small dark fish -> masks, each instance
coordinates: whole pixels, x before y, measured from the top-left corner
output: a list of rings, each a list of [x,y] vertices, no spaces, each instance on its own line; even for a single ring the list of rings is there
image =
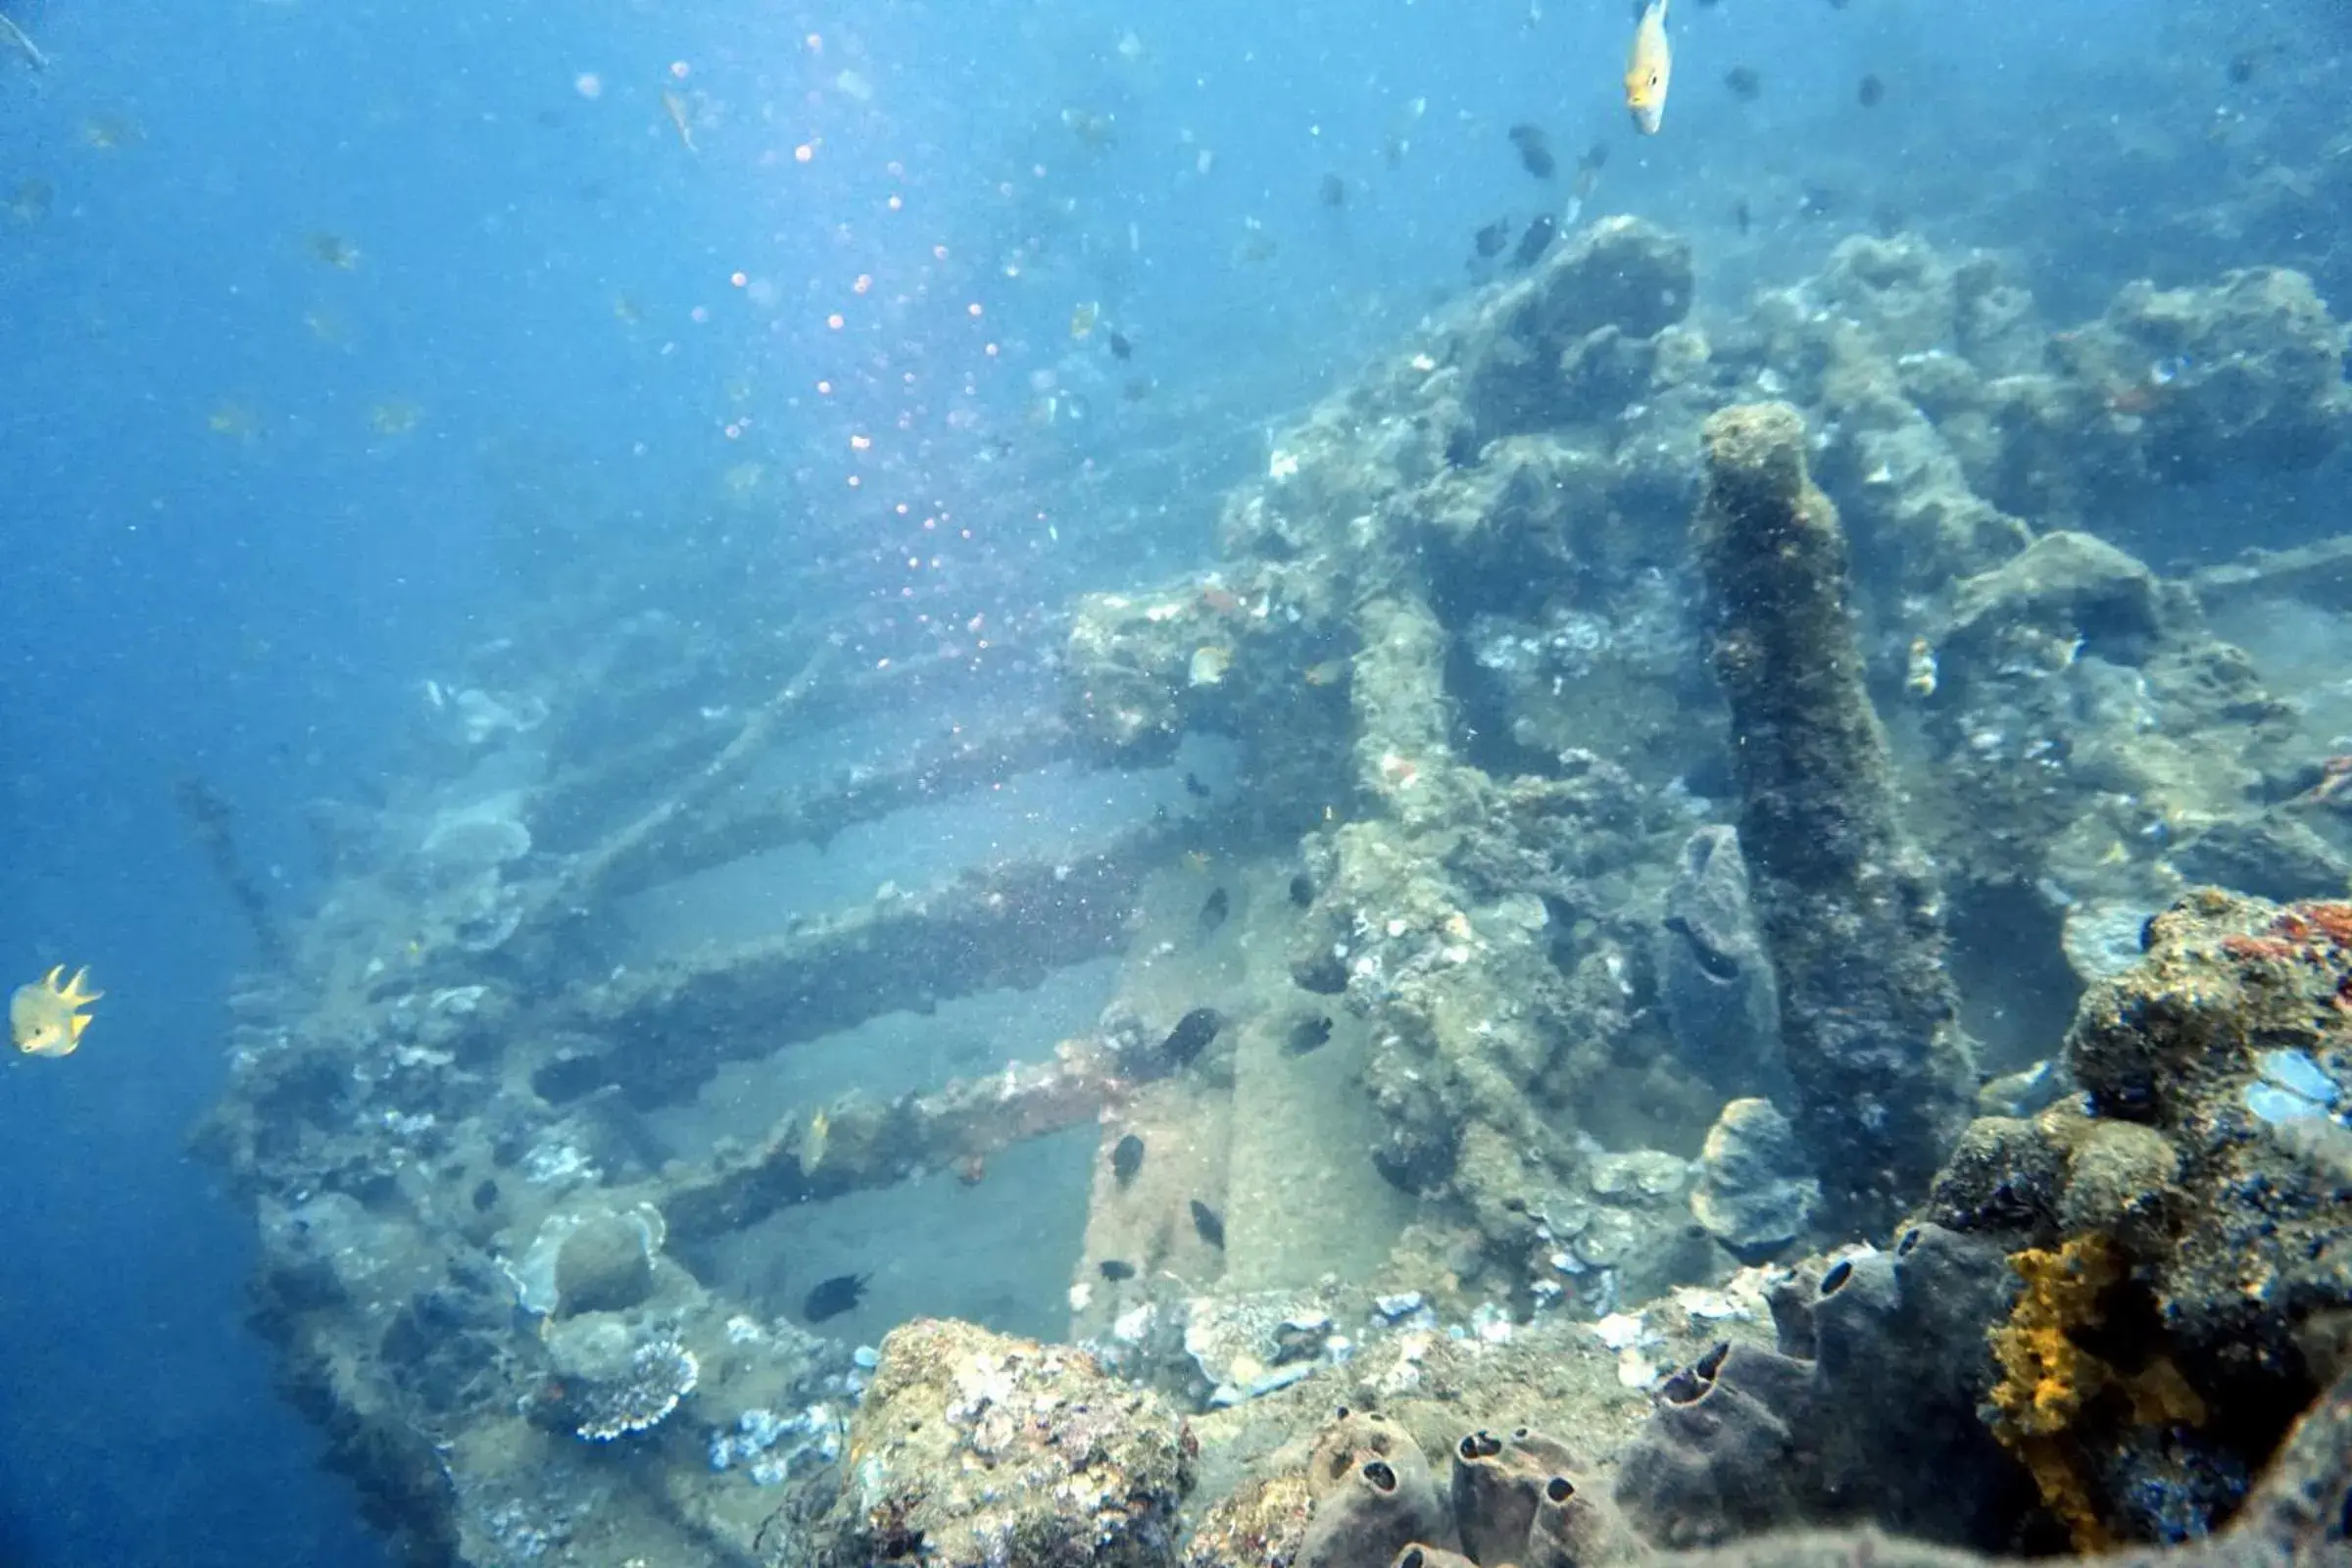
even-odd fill
[[[1884,81],[1873,73],[1862,77],[1857,88],[1858,103],[1866,109],[1874,108],[1884,101],[1886,91]]]
[[[1304,1055],[1318,1049],[1329,1041],[1334,1025],[1332,1018],[1323,1014],[1310,1014],[1298,1018],[1292,1026],[1284,1043],[1285,1054],[1294,1056]]]
[[[1148,399],[1155,389],[1156,383],[1152,377],[1142,375],[1129,378],[1122,386],[1121,393],[1124,400],[1130,403],[1137,403]]]
[[[1183,775],[1182,784],[1187,794],[1198,799],[1207,799],[1211,797],[1212,791],[1194,772],[1188,771]]]
[[[1214,1008],[1203,1006],[1187,1011],[1163,1042],[1161,1053],[1166,1060],[1178,1067],[1188,1064],[1215,1039],[1224,1022],[1223,1016]]]
[[[1319,201],[1322,206],[1332,209],[1344,208],[1347,204],[1348,190],[1345,180],[1335,173],[1326,173],[1322,178],[1319,188]]]
[[[1608,148],[1606,143],[1595,143],[1579,159],[1571,191],[1577,203],[1589,202],[1596,192],[1601,172],[1608,160]]]
[[[1738,232],[1742,236],[1747,236],[1752,226],[1752,213],[1748,201],[1743,197],[1738,200],[1735,206],[1733,217]]]
[[[2257,73],[2261,62],[2261,51],[2249,49],[2233,56],[2230,61],[2227,68],[2228,80],[2232,84],[2243,85],[2251,81]]]
[[[1315,889],[1312,881],[1304,872],[1295,874],[1290,880],[1288,891],[1291,902],[1297,906],[1302,908],[1311,906],[1315,897]]]
[[[1555,172],[1556,162],[1548,146],[1547,135],[1541,127],[1527,122],[1509,127],[1508,137],[1517,150],[1523,168],[1532,175],[1540,179],[1550,179]]]
[[[1112,1152],[1111,1164],[1115,1178],[1122,1187],[1131,1183],[1142,1168],[1146,1153],[1146,1144],[1140,1136],[1130,1133],[1119,1141]]]
[[[1106,334],[1106,344],[1113,358],[1121,362],[1130,361],[1133,353],[1133,343],[1122,333],[1114,329]]]
[[[1513,254],[1512,263],[1515,267],[1524,268],[1533,266],[1549,247],[1556,235],[1556,220],[1548,215],[1543,215],[1534,220],[1523,232]]]
[[[1196,1232],[1204,1243],[1221,1250],[1226,1246],[1224,1222],[1220,1212],[1195,1198],[1190,1204],[1191,1215]]]
[[[859,1303],[871,1275],[842,1274],[822,1281],[808,1292],[804,1301],[804,1317],[810,1323],[818,1323],[851,1310]]]
[[[1198,916],[1199,933],[1204,939],[1213,935],[1226,922],[1230,912],[1230,899],[1227,890],[1220,886],[1212,891],[1203,902]]]
[[[1848,8],[1850,0],[1828,0],[1833,9],[1841,11]]]
[[[1102,1277],[1108,1282],[1117,1283],[1133,1279],[1137,1271],[1134,1265],[1123,1260],[1106,1258],[1099,1261],[1099,1270]]]
[[[1474,247],[1478,258],[1492,258],[1501,253],[1507,242],[1509,230],[1508,219],[1499,219],[1478,229],[1474,236]]]
[[[1746,102],[1753,102],[1760,96],[1762,79],[1759,72],[1750,67],[1739,66],[1727,72],[1723,78],[1724,85],[1738,98]]]
[[[477,1212],[485,1211],[496,1205],[501,1195],[497,1182],[484,1178],[474,1189],[471,1196],[472,1205]]]

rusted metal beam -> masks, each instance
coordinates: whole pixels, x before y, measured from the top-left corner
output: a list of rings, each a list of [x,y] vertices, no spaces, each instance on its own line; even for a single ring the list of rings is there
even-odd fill
[[[1051,712],[1010,729],[976,735],[956,729],[916,746],[899,765],[845,782],[840,788],[821,793],[766,794],[714,802],[702,813],[670,818],[640,843],[627,861],[607,873],[608,894],[627,894],[793,843],[825,844],[848,827],[882,819],[902,809],[939,801],[1067,758],[1076,746],[1067,724]]]
[[[886,894],[866,906],[817,919],[798,931],[728,952],[625,974],[591,989],[545,1020],[556,1035],[600,1042],[596,1049],[569,1052],[538,1067],[533,1083],[548,1099],[570,1101],[611,1083],[640,1106],[687,1099],[726,1061],[765,1056],[788,1045],[848,1028],[890,1009],[931,1010],[940,1001],[996,989],[1033,987],[1054,971],[1115,951],[1123,944],[1143,875],[1169,853],[1182,823],[1139,826],[1100,850],[1063,860],[1026,859],[971,873],[927,894]]]
[[[753,1225],[787,1204],[899,1183],[918,1170],[951,1167],[969,1180],[988,1155],[1013,1145],[1094,1121],[1131,1091],[1117,1055],[1099,1039],[1063,1041],[1050,1062],[1012,1065],[982,1079],[956,1081],[933,1093],[883,1102],[860,1101],[829,1107],[821,1136],[811,1115],[798,1114],[776,1125],[755,1149],[724,1152],[699,1173],[666,1178],[660,1201],[672,1235],[687,1240],[707,1239]]]

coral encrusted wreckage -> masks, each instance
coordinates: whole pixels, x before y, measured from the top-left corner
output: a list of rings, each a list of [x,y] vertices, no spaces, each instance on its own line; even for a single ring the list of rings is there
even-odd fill
[[[414,777],[381,814],[321,809],[333,888],[232,1001],[231,1083],[201,1136],[259,1220],[256,1319],[377,1524],[409,1563],[1418,1568],[1960,1563],[2099,1551],[2148,1566],[2352,1562],[2352,713],[2291,641],[2352,649],[2352,555],[2326,542],[2167,577],[2149,514],[2341,460],[2352,422],[2342,329],[2299,273],[2250,270],[2194,288],[2127,287],[2097,320],[2053,324],[2004,260],[1902,237],[1846,239],[1815,278],[1704,310],[1690,246],[1647,222],[1607,219],[1458,304],[1275,437],[1263,471],[1223,496],[1214,569],[1095,594],[1000,632],[990,666],[954,655],[852,665],[822,614],[752,635],[598,599],[547,607],[432,689]],[[925,1273],[868,1217],[853,1273],[815,1260],[808,1214],[924,1214],[974,1191],[1005,1210],[1048,1187],[1068,1198],[1066,1252],[1006,1310],[1052,1333],[844,1315]],[[906,814],[1076,772],[1134,809],[855,894],[759,895],[887,841]],[[996,998],[1076,985],[1107,1001],[1033,1039]],[[795,1077],[851,1039],[855,1073]],[[886,712],[903,726],[878,752],[848,739]]]

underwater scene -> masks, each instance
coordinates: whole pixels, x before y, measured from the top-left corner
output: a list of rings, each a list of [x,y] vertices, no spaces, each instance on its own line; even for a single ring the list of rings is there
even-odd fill
[[[2087,1560],[2144,1568],[2352,1568],[2352,19],[2342,0],[221,0],[207,6],[0,0],[0,265],[8,552],[1,1166],[0,1568],[1831,1568]]]

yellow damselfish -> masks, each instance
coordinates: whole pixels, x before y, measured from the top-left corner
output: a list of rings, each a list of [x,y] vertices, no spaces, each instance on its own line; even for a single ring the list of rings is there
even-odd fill
[[[1671,48],[1666,29],[1669,0],[1647,0],[1637,21],[1625,78],[1626,102],[1637,129],[1645,135],[1658,132],[1671,80]]]
[[[77,970],[71,981],[61,985],[62,965],[52,968],[42,981],[20,986],[13,994],[10,1006],[11,1034],[18,1049],[26,1054],[62,1056],[74,1054],[91,1018],[80,1010],[98,1000],[104,993],[86,989],[87,967]]]

